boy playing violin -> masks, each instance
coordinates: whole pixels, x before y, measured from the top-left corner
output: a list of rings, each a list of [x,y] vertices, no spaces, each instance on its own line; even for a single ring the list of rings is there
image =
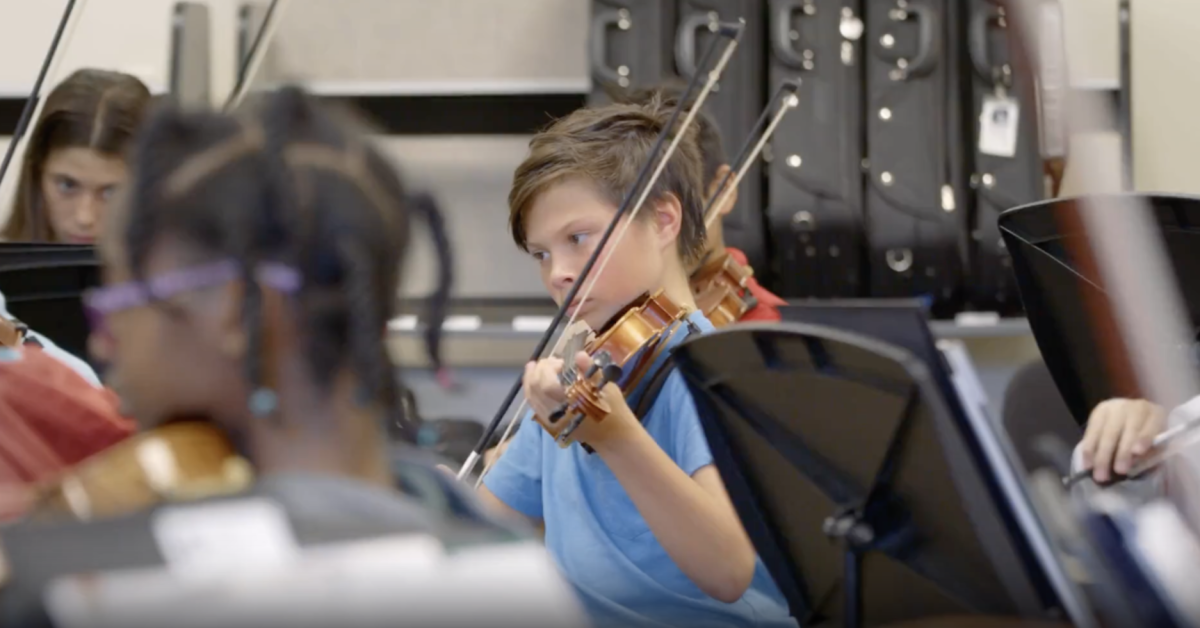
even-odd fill
[[[702,109],[695,119],[697,141],[702,161],[705,201],[716,196],[721,184],[732,171],[723,144],[719,129],[711,116]],[[714,209],[720,217],[711,221],[707,228],[707,237],[703,254],[689,268],[689,274],[694,276],[707,259],[724,250],[737,263],[744,266],[748,263],[745,253],[737,248],[726,245],[723,234],[723,220],[736,206],[738,194],[735,186],[720,206]],[[755,303],[740,317],[740,322],[763,321],[777,322],[781,320],[781,315],[777,308],[786,305],[785,301],[760,285],[756,278],[751,276],[746,281],[746,291]],[[682,95],[682,89],[668,85],[646,90],[636,90],[617,98],[632,103],[644,103],[659,100],[669,107],[674,105]]]
[[[641,385],[631,385],[629,400],[611,383],[600,394],[613,410],[601,423],[586,421],[573,435],[596,452],[592,454],[576,444],[562,450],[537,424],[523,426],[479,489],[484,501],[503,512],[522,515],[545,527],[545,543],[599,626],[653,625],[795,626],[782,597],[753,548],[717,472],[692,399],[680,374],[670,373],[642,417],[634,416]],[[552,298],[561,304],[632,185],[672,110],[657,98],[643,104],[618,104],[576,111],[533,138],[528,156],[516,171],[510,197],[510,227],[516,244],[531,255]],[[688,282],[688,270],[704,253],[702,162],[693,132],[688,132],[622,239],[607,244],[614,254],[603,271],[586,279],[595,284],[589,296],[568,309],[597,330],[642,294],[663,290],[666,297],[689,312],[685,327],[703,333],[713,326],[697,311]],[[526,365],[523,391],[532,411],[547,418],[567,399],[559,378],[564,361],[552,357]],[[568,357],[581,371],[591,364],[586,353]],[[682,331],[668,340],[668,350],[687,335]],[[662,367],[667,351],[661,352],[650,372]]]

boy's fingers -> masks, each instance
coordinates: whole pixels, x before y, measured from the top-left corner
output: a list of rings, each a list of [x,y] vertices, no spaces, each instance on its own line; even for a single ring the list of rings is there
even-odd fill
[[[1111,473],[1112,465],[1122,430],[1122,422],[1118,420],[1106,420],[1098,440],[1094,455],[1093,470],[1093,477],[1100,482],[1107,481]]]
[[[1101,403],[1090,415],[1080,447],[1084,466],[1089,467],[1094,466],[1095,453],[1108,416],[1108,403]]]

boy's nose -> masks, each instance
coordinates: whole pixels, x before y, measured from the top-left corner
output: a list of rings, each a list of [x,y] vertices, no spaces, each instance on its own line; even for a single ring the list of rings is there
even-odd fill
[[[573,269],[566,268],[556,265],[552,271],[551,276],[551,286],[556,289],[562,290],[569,289],[575,281],[577,274]]]

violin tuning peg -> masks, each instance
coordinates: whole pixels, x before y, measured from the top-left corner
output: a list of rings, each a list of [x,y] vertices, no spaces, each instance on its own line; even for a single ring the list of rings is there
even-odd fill
[[[546,419],[551,423],[555,423],[562,419],[565,415],[568,408],[568,404],[564,403],[560,407],[550,414],[550,416]]]
[[[610,364],[604,367],[602,373],[603,385],[611,382],[615,382],[619,380],[623,373],[623,370],[618,366]]]
[[[593,377],[598,373],[612,365],[612,358],[610,353],[606,351],[602,351],[593,356],[593,363],[587,372],[587,376],[589,379]]]

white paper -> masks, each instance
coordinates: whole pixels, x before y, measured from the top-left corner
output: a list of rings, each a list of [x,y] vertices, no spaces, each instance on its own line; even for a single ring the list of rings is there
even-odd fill
[[[56,626],[64,628],[213,628],[229,626],[306,628],[388,626],[452,627],[477,625],[501,628],[574,628],[588,625],[580,605],[543,546],[536,542],[498,544],[447,553],[436,538],[425,535],[404,535],[368,541],[338,544],[306,550],[296,564],[269,572],[228,571],[223,579],[202,582],[174,577],[170,571],[145,569],[58,578],[47,588],[46,605]]]
[[[1017,147],[1020,110],[1018,100],[1008,97],[987,96],[984,100],[980,116],[979,151],[984,154],[1009,158],[1014,157]]]
[[[226,577],[230,571],[273,569],[286,565],[295,560],[299,550],[286,515],[278,505],[270,500],[254,498],[231,501],[167,507],[156,513],[152,522],[152,531],[168,569],[178,577],[203,579]]]

